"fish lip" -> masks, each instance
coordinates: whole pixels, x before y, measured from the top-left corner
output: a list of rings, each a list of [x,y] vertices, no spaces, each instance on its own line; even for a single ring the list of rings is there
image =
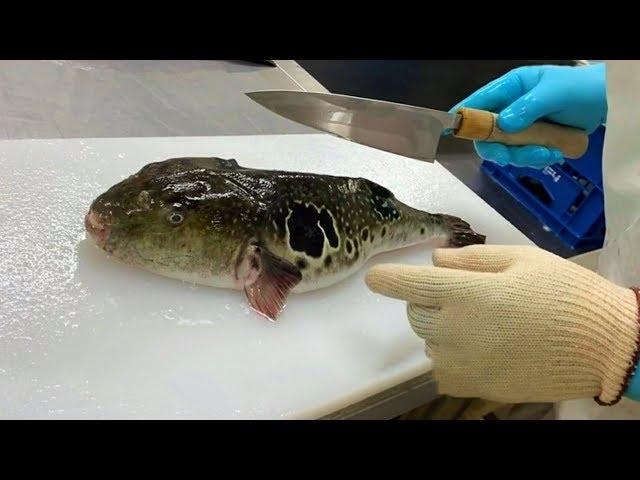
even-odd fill
[[[85,215],[84,221],[85,229],[89,235],[99,247],[104,248],[111,232],[110,227],[104,224],[96,213],[91,210]]]

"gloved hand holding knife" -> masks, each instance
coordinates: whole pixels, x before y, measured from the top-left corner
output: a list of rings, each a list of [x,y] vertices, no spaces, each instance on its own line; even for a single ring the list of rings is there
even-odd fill
[[[477,245],[456,250],[442,249],[433,252],[433,267],[414,267],[402,265],[377,265],[368,272],[367,284],[373,291],[408,302],[408,317],[414,331],[425,340],[428,354],[434,361],[434,373],[440,393],[461,397],[475,397],[508,403],[549,402],[592,397],[602,405],[616,404],[623,395],[640,401],[640,377],[634,375],[638,361],[640,322],[637,291],[621,287],[582,267],[535,247]],[[583,67],[544,66],[519,68],[490,83],[454,107],[452,111],[467,107],[487,109],[498,113],[497,124],[503,131],[515,133],[542,119],[577,127],[590,134],[605,121],[607,111],[605,64]],[[559,150],[539,145],[510,146],[499,143],[475,141],[476,152],[484,159],[498,163],[539,168],[563,161]]]
[[[581,129],[590,134],[605,122],[607,112],[605,66],[603,63],[584,67],[534,66],[518,68],[491,82],[452,108],[450,112],[456,112],[462,108],[471,108],[487,110],[498,113],[497,124],[504,132],[517,133],[529,127],[535,122],[542,119]],[[475,141],[475,148],[481,158],[503,165],[510,164],[523,167],[540,168],[556,163],[563,162],[563,154],[557,149],[539,145],[509,146],[498,143]]]
[[[377,265],[367,273],[367,285],[375,292],[408,302],[408,317],[413,330],[425,341],[428,355],[433,359],[439,393],[468,398],[475,397],[507,403],[556,401],[592,397],[602,405],[616,404],[623,395],[640,401],[640,374],[636,375],[640,343],[640,298],[635,290],[623,287],[569,261],[534,247],[520,246],[475,245],[458,249],[435,249],[432,266]],[[571,158],[578,158],[587,150],[587,136],[607,119],[606,70],[604,64],[579,67],[543,66],[517,68],[485,86],[446,113],[389,103],[328,94],[261,92],[249,96],[281,115],[359,143],[427,161],[434,160],[440,135],[449,131],[458,137],[474,140],[476,151],[484,159],[498,163],[541,168]],[[405,128],[411,122],[421,128],[422,138]],[[634,67],[640,79],[640,64]]]

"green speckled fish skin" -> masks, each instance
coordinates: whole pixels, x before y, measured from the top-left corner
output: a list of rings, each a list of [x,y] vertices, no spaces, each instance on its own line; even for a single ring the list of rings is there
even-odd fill
[[[99,246],[120,260],[167,276],[214,286],[248,290],[247,285],[267,285],[276,277],[283,281],[274,288],[275,295],[284,290],[305,291],[330,285],[350,275],[374,254],[422,242],[438,245],[461,246],[474,243],[484,243],[484,236],[475,233],[466,222],[456,217],[419,211],[400,202],[384,187],[365,179],[269,170],[250,169],[239,166],[235,161],[216,158],[176,158],[147,165],[134,175],[113,186],[93,202],[85,222],[88,231]]]

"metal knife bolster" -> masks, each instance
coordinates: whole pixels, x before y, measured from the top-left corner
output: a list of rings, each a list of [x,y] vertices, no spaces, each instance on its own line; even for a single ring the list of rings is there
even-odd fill
[[[456,113],[453,118],[453,123],[451,127],[445,127],[452,129],[453,132],[456,132],[459,128],[462,121],[462,115],[458,113]]]

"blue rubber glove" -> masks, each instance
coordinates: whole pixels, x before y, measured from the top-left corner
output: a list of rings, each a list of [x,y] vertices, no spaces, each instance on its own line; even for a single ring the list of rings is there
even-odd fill
[[[497,120],[499,128],[508,133],[518,132],[526,128],[539,119],[583,129],[590,134],[605,122],[607,112],[606,91],[606,76],[605,63],[579,67],[559,66],[530,66],[518,68],[491,82],[452,108],[449,112],[454,112],[464,107],[500,112]],[[513,147],[499,143],[483,142],[474,142],[477,153],[482,158],[503,166],[508,164],[538,168],[565,161],[559,150],[536,145]]]

